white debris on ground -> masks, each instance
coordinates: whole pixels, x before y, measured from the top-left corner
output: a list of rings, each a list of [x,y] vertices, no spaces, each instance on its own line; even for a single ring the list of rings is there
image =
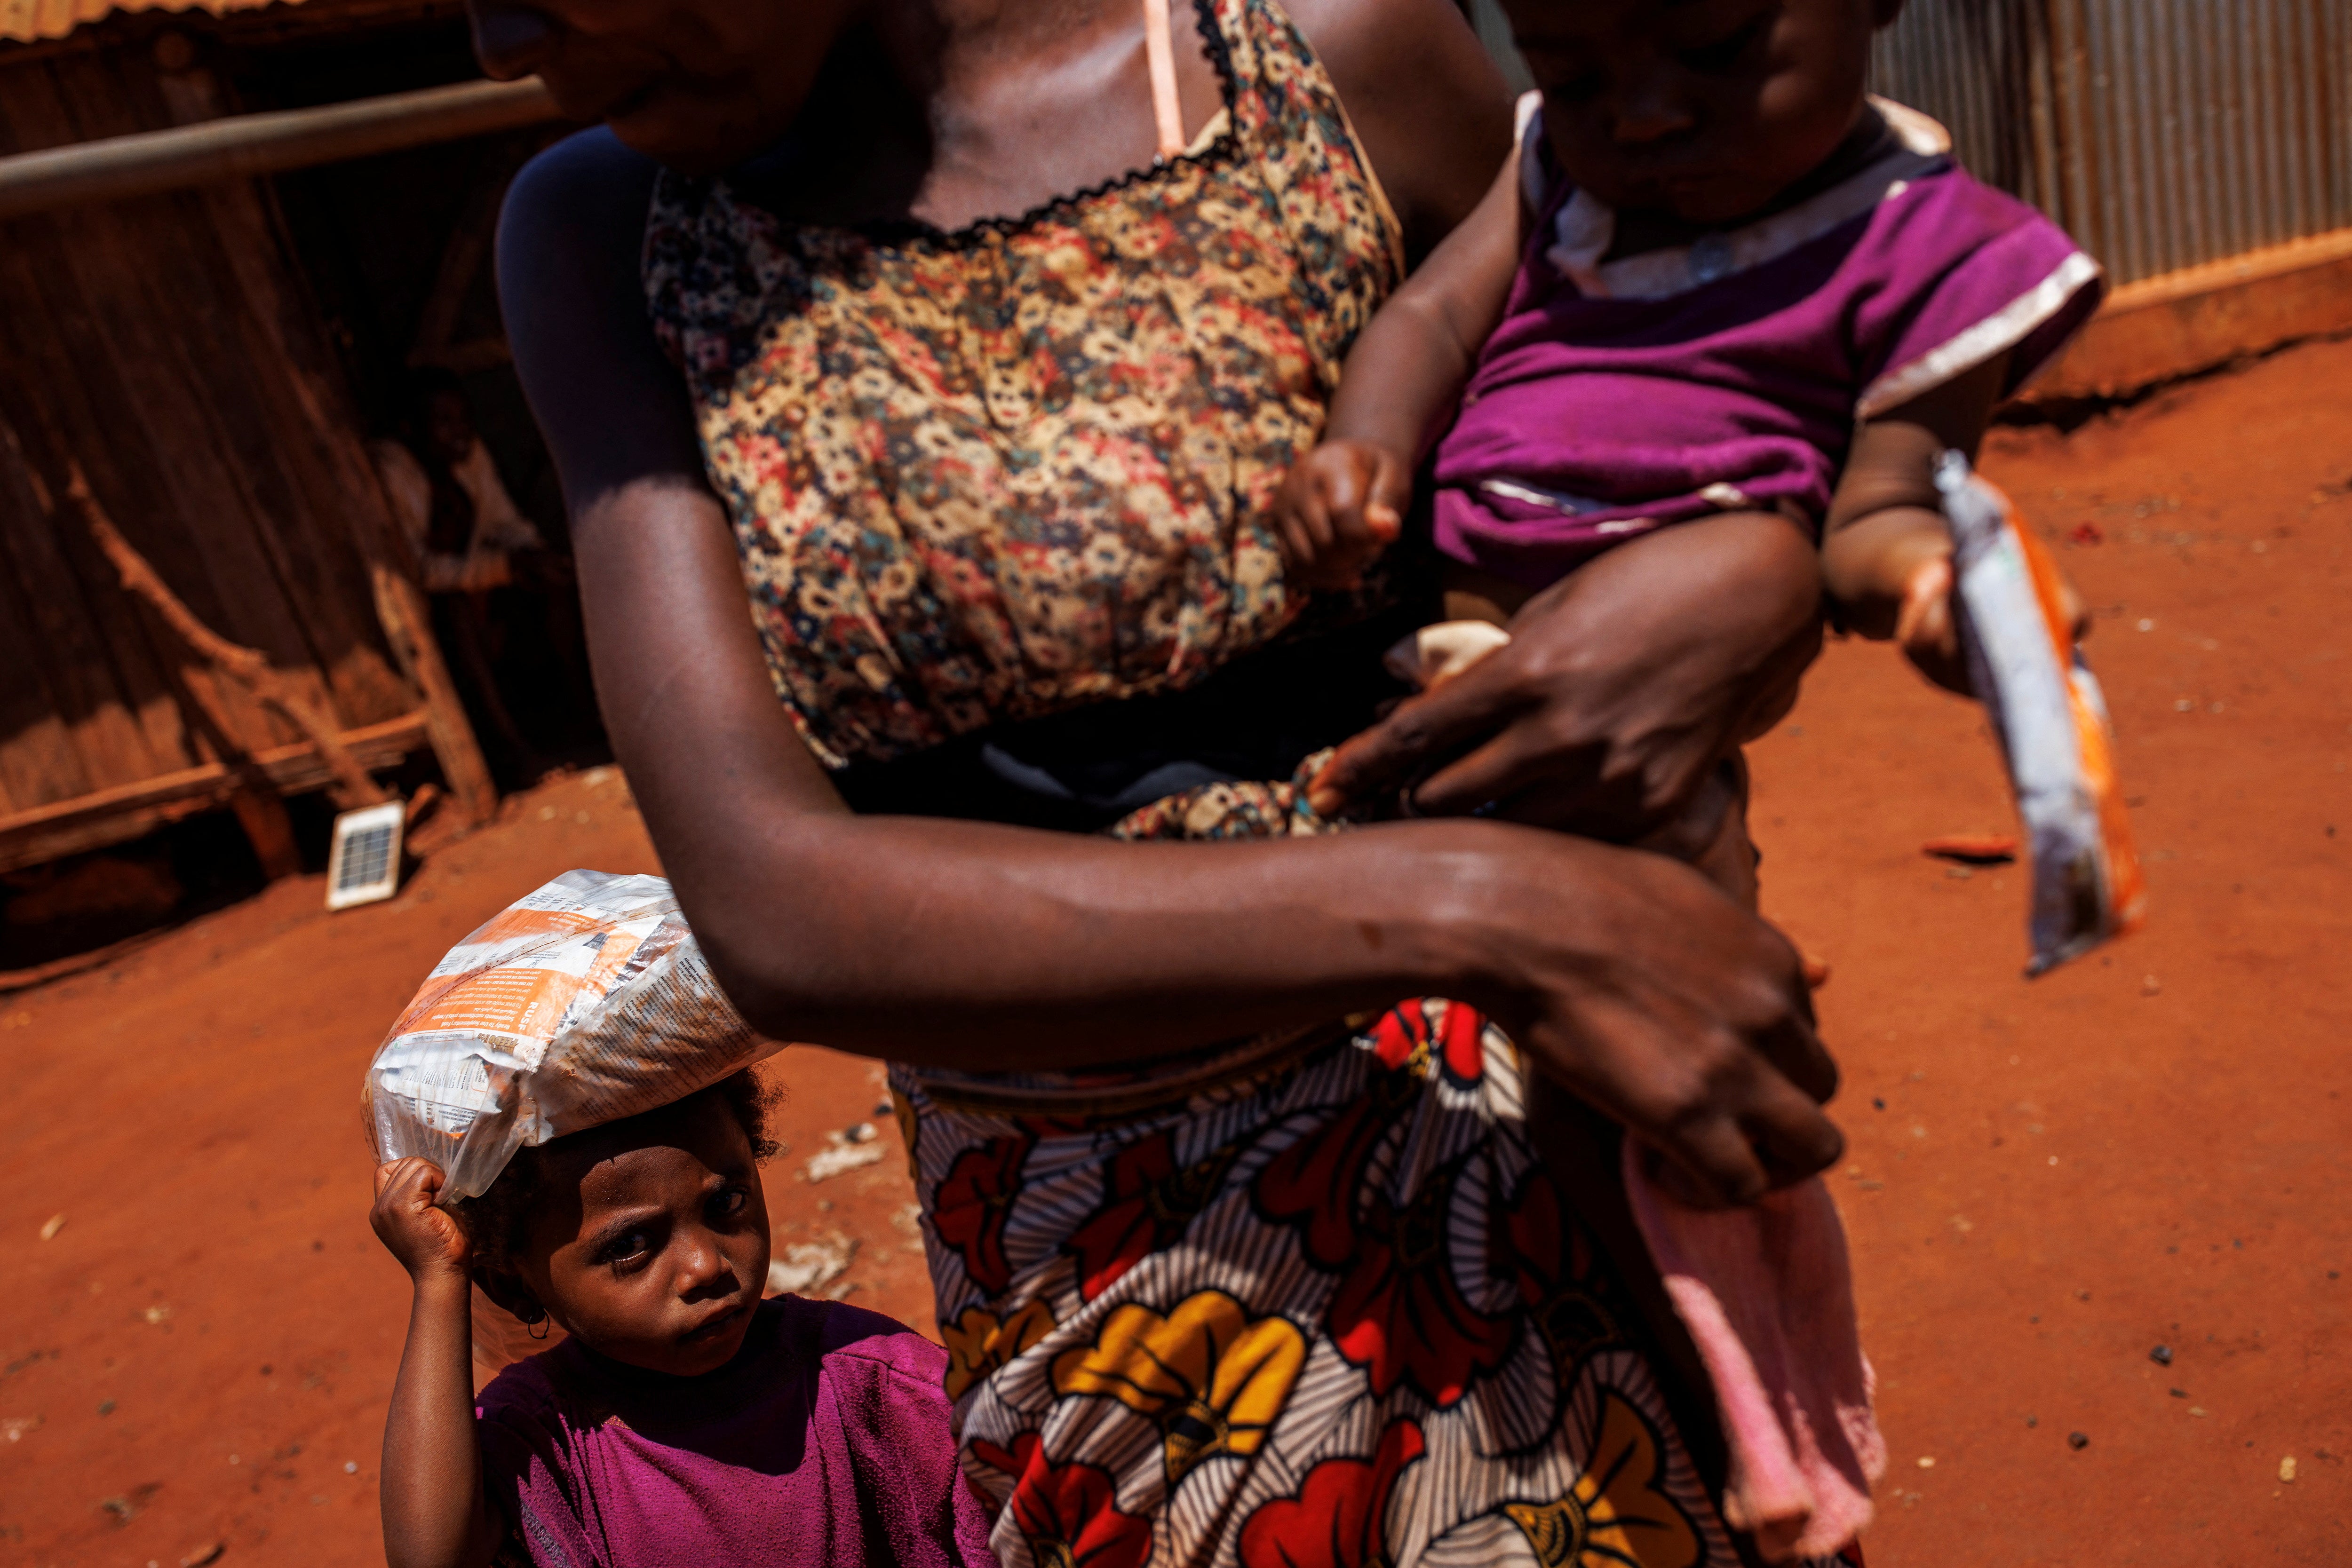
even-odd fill
[[[845,1272],[860,1244],[854,1239],[835,1235],[833,1239],[789,1245],[781,1257],[771,1259],[764,1295],[771,1297],[785,1293],[805,1296],[817,1295]]]
[[[891,1222],[907,1239],[902,1244],[902,1249],[916,1256],[922,1256],[925,1250],[920,1227],[921,1209],[919,1204],[910,1202],[900,1207],[891,1217]]]
[[[881,1162],[886,1152],[873,1123],[866,1122],[830,1134],[827,1147],[810,1157],[806,1166],[806,1178],[812,1185],[852,1170]]]

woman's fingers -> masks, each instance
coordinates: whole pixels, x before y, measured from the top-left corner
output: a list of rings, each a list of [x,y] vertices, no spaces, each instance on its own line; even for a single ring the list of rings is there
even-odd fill
[[[1741,1122],[1742,1130],[1763,1166],[1770,1187],[1777,1189],[1811,1176],[1834,1165],[1844,1152],[1843,1134],[1813,1103],[1793,1095],[1787,1103],[1775,1103],[1767,1113],[1753,1114]]]
[[[1771,1185],[1766,1169],[1737,1124],[1726,1117],[1712,1117],[1677,1132],[1654,1145],[1663,1156],[1654,1172],[1662,1186],[1686,1207],[1715,1210],[1751,1203],[1764,1196]]]
[[[1834,1096],[1840,1084],[1840,1069],[1820,1039],[1806,961],[1792,943],[1769,924],[1755,918],[1752,928],[1764,942],[1755,964],[1765,977],[1744,1011],[1750,1020],[1748,1042],[1778,1078],[1800,1092],[1811,1104],[1825,1103]]]
[[[1493,734],[1517,709],[1519,698],[1500,667],[1508,649],[1479,662],[1431,692],[1405,700],[1384,720],[1342,743],[1309,787],[1310,800],[1319,811],[1331,815],[1352,802],[1377,800],[1421,778],[1433,767]]]
[[[1614,812],[1594,800],[1602,746],[1597,741],[1580,746],[1550,735],[1548,727],[1531,720],[1508,728],[1443,765],[1412,788],[1415,809],[1431,816],[1465,815],[1491,806],[1506,820],[1540,826],[1576,825],[1579,830],[1606,835],[1612,819],[1622,816],[1628,825],[1639,820],[1640,779],[1625,780],[1627,799]]]
[[[1776,1072],[1815,1104],[1825,1103],[1835,1096],[1842,1078],[1834,1060],[1821,1041],[1810,1017],[1810,988],[1801,962],[1797,980],[1806,1016],[1798,1018],[1793,1004],[1789,1020],[1760,1037],[1757,1046]]]
[[[1738,1088],[1718,1088],[1657,1127],[1635,1128],[1678,1168],[1689,1186],[1676,1195],[1696,1207],[1717,1207],[1754,1202],[1765,1193],[1800,1181],[1832,1165],[1843,1151],[1843,1136],[1808,1094],[1759,1061],[1737,1075]]]
[[[1572,852],[1584,874],[1537,873],[1575,886],[1574,900],[1537,921],[1561,944],[1535,956],[1535,1011],[1516,1021],[1538,1067],[1620,1121],[1680,1171],[1681,1196],[1709,1207],[1744,1202],[1822,1169],[1841,1154],[1843,1140],[1819,1106],[1836,1089],[1837,1070],[1818,1038],[1799,956],[1779,933],[1692,869],[1647,852],[1605,848],[1587,842]]]

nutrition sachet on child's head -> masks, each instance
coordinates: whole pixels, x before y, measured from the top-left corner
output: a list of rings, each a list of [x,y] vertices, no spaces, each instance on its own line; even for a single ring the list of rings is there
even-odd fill
[[[781,1048],[752,1030],[720,992],[665,879],[575,869],[503,910],[467,937],[435,967],[380,1047],[367,1074],[363,1098],[379,1162],[421,1155],[443,1171],[443,1204],[487,1192],[517,1150],[675,1103]]]
[[[1973,691],[1985,705],[2002,748],[2032,852],[2031,974],[2039,974],[2139,925],[2145,915],[2145,889],[2116,778],[2112,727],[2101,690],[2073,639],[2056,570],[2002,492],[1973,471],[1963,454],[1948,451],[1935,476],[1953,536],[1959,637]]]

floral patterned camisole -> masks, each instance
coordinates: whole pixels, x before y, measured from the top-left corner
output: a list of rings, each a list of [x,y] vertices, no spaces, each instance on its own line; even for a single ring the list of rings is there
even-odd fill
[[[1201,0],[1202,33],[1224,86],[1225,106],[1184,155],[1011,221],[893,235],[787,225],[716,181],[663,175],[649,214],[645,274],[656,330],[688,378],[710,476],[732,517],[756,622],[779,694],[814,751],[831,767],[903,757],[992,726],[1186,686],[1283,632],[1300,607],[1283,582],[1268,510],[1284,471],[1317,438],[1346,350],[1404,270],[1399,227],[1326,74],[1269,0]]]

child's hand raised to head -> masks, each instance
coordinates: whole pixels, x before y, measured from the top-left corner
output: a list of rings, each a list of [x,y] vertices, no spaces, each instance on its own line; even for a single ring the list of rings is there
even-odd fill
[[[1382,445],[1353,439],[1325,442],[1290,468],[1276,502],[1276,518],[1286,570],[1295,581],[1318,590],[1347,590],[1356,587],[1363,571],[1401,534],[1402,513],[1411,497],[1410,464],[1401,455]]]
[[[433,1275],[467,1276],[472,1258],[468,1240],[448,1212],[435,1202],[446,1183],[443,1173],[427,1159],[413,1156],[381,1166],[374,1177],[375,1196],[370,1217],[375,1234],[415,1281]]]

